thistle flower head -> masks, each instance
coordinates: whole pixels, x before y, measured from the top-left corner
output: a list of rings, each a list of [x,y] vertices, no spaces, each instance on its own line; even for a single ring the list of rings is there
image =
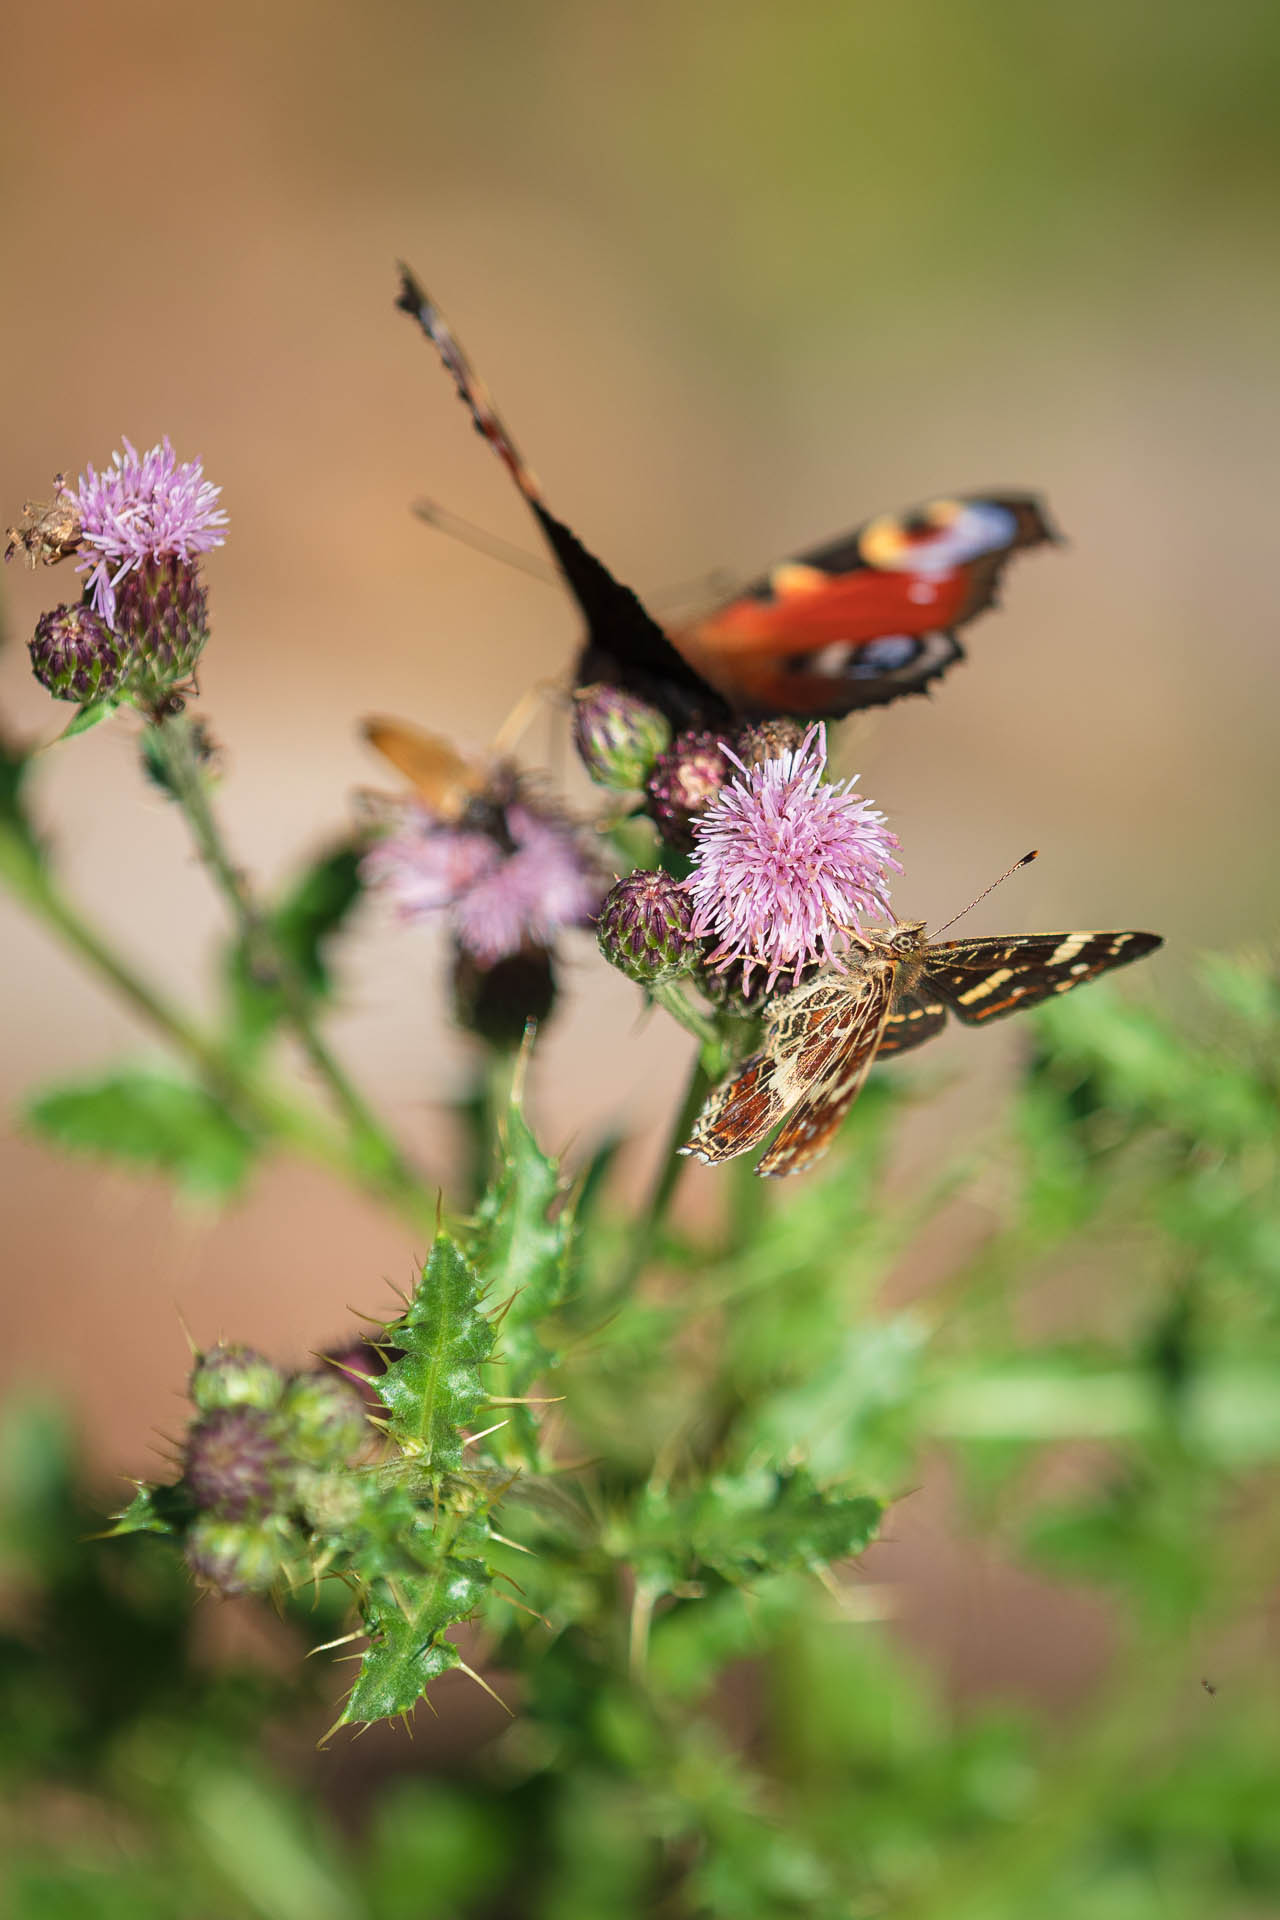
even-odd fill
[[[65,490],[80,522],[78,571],[89,573],[86,588],[96,612],[111,626],[116,622],[116,590],[127,575],[154,562],[178,560],[192,566],[200,555],[224,543],[227,514],[217,505],[220,489],[204,479],[200,461],[179,463],[167,438],[141,456],[127,438],[102,473],[89,466],[74,487]]]
[[[403,817],[400,827],[367,854],[363,868],[369,883],[387,889],[406,918],[444,909],[452,911],[458,945],[483,965],[491,966],[530,945],[547,947],[562,928],[585,923],[599,899],[601,885],[570,824],[519,800],[505,808],[502,835],[444,824],[419,807]]]
[[[840,966],[839,956],[860,917],[888,912],[887,868],[902,870],[894,855],[898,842],[879,813],[853,791],[853,782],[824,782],[826,761],[825,728],[816,725],[798,746],[749,768],[729,754],[741,771],[711,801],[694,824],[693,870],[685,884],[694,904],[693,933],[717,940],[708,964],[721,970],[741,961],[745,988],[755,967],[766,970],[766,992],[789,970],[797,982],[806,965],[823,959]]]

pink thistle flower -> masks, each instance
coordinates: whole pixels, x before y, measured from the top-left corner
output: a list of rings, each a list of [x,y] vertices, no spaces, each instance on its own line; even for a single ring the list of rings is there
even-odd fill
[[[767,969],[766,992],[788,968],[797,983],[806,965],[823,959],[840,968],[840,956],[861,916],[889,913],[886,869],[903,870],[893,854],[899,843],[881,814],[853,791],[853,782],[824,782],[827,755],[824,726],[814,726],[798,747],[749,767],[728,753],[740,771],[694,821],[693,870],[684,884],[694,903],[693,934],[718,939],[707,963],[720,972],[741,961],[745,992],[754,967]]]
[[[217,505],[221,489],[204,480],[201,462],[178,463],[168,438],[141,456],[126,438],[123,452],[113,453],[111,465],[99,473],[90,465],[74,489],[64,488],[64,495],[73,505],[80,522],[78,571],[90,574],[86,584],[96,613],[109,625],[116,624],[116,589],[128,574],[158,559],[180,560],[188,564],[224,542],[227,516]]]
[[[505,809],[503,836],[441,823],[421,808],[410,811],[395,832],[371,850],[363,862],[366,879],[390,892],[403,916],[413,919],[437,910],[452,910],[459,946],[486,967],[516,954],[530,944],[547,947],[562,928],[586,923],[599,901],[603,889],[570,825],[516,801]]]

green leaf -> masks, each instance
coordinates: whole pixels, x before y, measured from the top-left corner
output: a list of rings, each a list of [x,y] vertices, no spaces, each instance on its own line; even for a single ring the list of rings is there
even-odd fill
[[[112,1516],[113,1524],[106,1537],[116,1537],[142,1532],[147,1532],[171,1535],[182,1531],[192,1516],[191,1500],[179,1486],[155,1486],[139,1483],[135,1497],[125,1509]]]
[[[31,753],[19,747],[0,734],[0,832],[7,832],[26,852],[38,855],[38,844],[23,804],[22,791],[33,757]]]
[[[33,1098],[25,1108],[25,1121],[36,1134],[64,1149],[167,1174],[194,1197],[222,1199],[243,1185],[256,1153],[254,1141],[205,1090],[152,1069],[125,1068],[96,1081],[56,1088]]]
[[[877,1533],[885,1504],[869,1496],[819,1486],[806,1470],[782,1471],[764,1467],[735,1474],[718,1474],[692,1494],[671,1496],[664,1491],[650,1491],[638,1511],[635,1559],[665,1577],[679,1577],[698,1568],[710,1569],[732,1584],[766,1574],[821,1567],[863,1551]]]
[[[403,1353],[376,1382],[377,1392],[389,1415],[388,1429],[393,1440],[409,1455],[421,1457],[436,1471],[460,1467],[463,1456],[463,1433],[487,1394],[479,1371],[493,1349],[493,1328],[481,1308],[481,1291],[477,1276],[455,1241],[444,1232],[437,1236],[406,1315],[386,1328],[387,1339]]]
[[[483,1283],[499,1300],[510,1302],[500,1320],[501,1348],[507,1391],[522,1395],[541,1371],[555,1363],[555,1353],[546,1345],[545,1320],[564,1300],[574,1228],[573,1212],[566,1204],[553,1219],[549,1213],[561,1194],[558,1163],[541,1152],[526,1120],[516,1091],[505,1119],[498,1170],[477,1208],[470,1247]]]
[[[426,1577],[377,1583],[364,1602],[361,1615],[371,1642],[362,1659],[360,1672],[338,1724],[372,1721],[408,1712],[423,1695],[430,1681],[460,1663],[457,1651],[443,1636],[447,1628],[468,1618],[479,1604],[490,1581],[482,1562],[445,1556]]]
[[[286,962],[307,994],[315,1000],[328,999],[332,986],[326,955],[328,943],[337,935],[361,896],[360,865],[362,850],[344,842],[316,858],[268,915],[269,942],[261,942]],[[261,952],[254,953],[242,940],[229,947],[225,959],[226,983],[235,1038],[241,1047],[250,1051],[261,1045],[284,1017],[285,1001],[275,969],[263,970]]]
[[[56,738],[55,743],[73,738],[85,733],[113,715],[118,709],[121,702],[109,696],[96,700],[90,701],[79,707],[72,718]]]

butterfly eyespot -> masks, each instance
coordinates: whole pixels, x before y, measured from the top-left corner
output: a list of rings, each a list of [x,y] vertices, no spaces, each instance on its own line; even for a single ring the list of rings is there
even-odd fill
[[[919,636],[896,634],[879,637],[867,643],[859,649],[848,670],[852,678],[868,678],[876,675],[900,671],[915,661],[922,654],[924,643]]]
[[[908,515],[885,515],[869,522],[860,539],[861,556],[867,564],[885,571],[939,573],[961,566],[980,555],[1011,547],[1019,529],[1016,515],[1007,507],[988,501],[939,499]]]

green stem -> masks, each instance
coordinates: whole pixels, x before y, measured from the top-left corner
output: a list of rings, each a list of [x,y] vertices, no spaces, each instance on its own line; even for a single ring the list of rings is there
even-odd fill
[[[386,1183],[353,1156],[341,1135],[248,1068],[134,968],[68,898],[43,863],[37,849],[17,833],[0,829],[0,878],[31,913],[110,986],[135,1013],[193,1065],[205,1086],[250,1128],[272,1136],[306,1158],[375,1193],[381,1199],[393,1198],[416,1229],[432,1227],[436,1204],[430,1195],[388,1194]]]
[[[640,1274],[650,1255],[656,1236],[664,1221],[679,1180],[687,1165],[687,1158],[680,1152],[712,1084],[699,1055],[695,1059],[686,1087],[684,1097],[669,1134],[664,1154],[646,1205],[631,1235],[627,1253],[616,1282],[616,1291],[620,1294],[628,1290]]]
[[[720,1050],[722,1046],[721,1036],[713,1020],[695,1008],[684,992],[678,979],[652,983],[649,990],[652,1001],[662,1007],[706,1048]]]
[[[186,819],[198,853],[222,893],[250,958],[278,980],[288,1019],[304,1051],[346,1123],[358,1159],[387,1191],[425,1217],[435,1210],[430,1194],[329,1048],[317,1026],[312,1005],[289,955],[283,952],[253,898],[245,874],[232,861],[211,806],[205,777],[195,747],[191,720],[184,714],[163,717],[154,723],[152,739],[170,789]]]
[[[650,1631],[655,1605],[662,1592],[662,1586],[635,1574],[628,1624],[628,1668],[633,1681],[642,1685],[646,1680]]]

